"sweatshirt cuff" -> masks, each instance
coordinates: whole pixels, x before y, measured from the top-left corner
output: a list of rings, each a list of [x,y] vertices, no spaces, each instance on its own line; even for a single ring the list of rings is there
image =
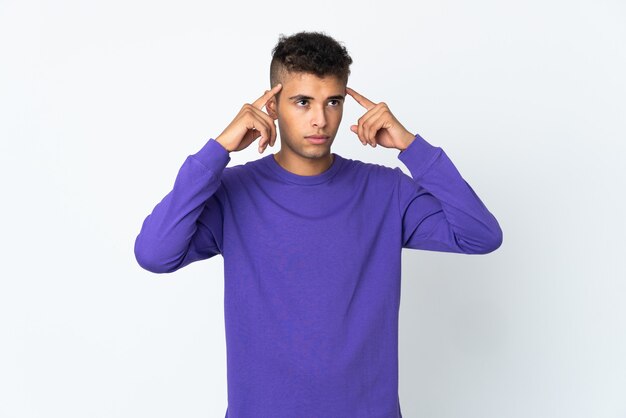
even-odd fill
[[[211,137],[204,146],[196,153],[191,155],[194,158],[200,162],[206,167],[213,170],[223,170],[231,159],[229,151],[224,148],[221,144]]]
[[[409,168],[411,172],[415,174],[424,172],[442,150],[440,147],[433,146],[418,134],[416,134],[414,139],[408,147],[400,152],[397,157],[400,160]]]

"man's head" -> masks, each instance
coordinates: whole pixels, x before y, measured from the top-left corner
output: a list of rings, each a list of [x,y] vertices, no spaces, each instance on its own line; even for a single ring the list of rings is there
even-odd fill
[[[273,56],[270,66],[270,83],[272,88],[281,82],[283,88],[266,104],[269,116],[278,119],[281,141],[281,153],[287,153],[287,157],[296,156],[314,159],[327,156],[341,121],[347,82],[350,72],[349,66],[353,62],[346,49],[331,37],[319,32],[302,32],[286,37],[281,35],[277,44],[273,50]],[[329,137],[324,144],[314,144],[305,137],[310,135],[325,135]]]

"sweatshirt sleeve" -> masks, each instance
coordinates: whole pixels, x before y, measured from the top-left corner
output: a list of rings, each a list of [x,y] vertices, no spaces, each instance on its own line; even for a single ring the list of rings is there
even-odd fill
[[[212,138],[195,154],[189,155],[179,170],[172,189],[154,208],[151,214],[146,217],[135,241],[134,250],[136,260],[142,268],[155,273],[171,273],[195,261],[209,258],[222,252],[223,236],[223,214],[221,177],[230,159],[229,152],[218,142]]]
[[[399,177],[399,205],[402,222],[402,248],[470,254],[487,254],[499,248],[502,242],[502,231],[496,219],[489,211],[471,187],[462,177],[442,148],[432,146],[417,133],[413,142],[404,150],[398,154],[398,159],[404,163],[411,173],[411,177],[407,175],[399,168],[395,168]]]

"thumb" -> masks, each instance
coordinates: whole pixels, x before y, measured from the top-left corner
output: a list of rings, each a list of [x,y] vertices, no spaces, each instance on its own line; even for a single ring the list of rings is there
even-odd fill
[[[357,133],[358,133],[358,125],[351,125],[350,128],[351,131]]]

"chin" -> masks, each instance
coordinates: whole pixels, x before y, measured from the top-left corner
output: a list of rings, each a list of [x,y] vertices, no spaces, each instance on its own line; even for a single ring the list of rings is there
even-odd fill
[[[318,158],[322,158],[330,154],[330,149],[329,147],[325,147],[321,148],[314,150],[305,150],[300,154],[308,158],[316,159]]]

